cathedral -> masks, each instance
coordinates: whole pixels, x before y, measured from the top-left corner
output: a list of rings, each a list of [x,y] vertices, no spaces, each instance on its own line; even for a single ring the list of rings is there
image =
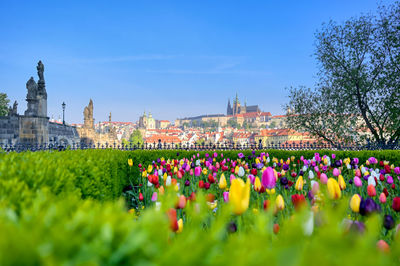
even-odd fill
[[[239,114],[252,113],[257,112],[257,113],[261,112],[261,111],[258,106],[258,105],[247,106],[246,102],[242,107],[239,101],[237,93],[234,101],[233,102],[233,106],[231,105],[230,100],[229,98],[228,102],[227,111],[227,115],[234,115],[232,116]]]

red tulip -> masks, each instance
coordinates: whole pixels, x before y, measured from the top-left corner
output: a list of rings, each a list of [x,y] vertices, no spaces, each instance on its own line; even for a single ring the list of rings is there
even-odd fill
[[[295,194],[291,196],[291,200],[296,210],[298,210],[303,206],[305,205],[306,201],[305,197],[303,196],[305,195],[299,194]]]
[[[142,201],[144,200],[144,198],[142,193],[139,193],[139,200]]]
[[[375,187],[371,184],[367,186],[367,192],[369,197],[373,197],[376,196],[376,191]]]
[[[167,214],[170,221],[170,227],[172,231],[176,232],[179,228],[179,226],[177,220],[177,214],[176,209],[172,208],[167,211]]]
[[[257,173],[257,169],[254,168],[251,170],[251,174],[255,176],[256,176],[258,172]]]
[[[274,234],[278,234],[279,230],[280,229],[279,224],[274,224],[273,226],[273,230]]]
[[[204,185],[204,188],[208,190],[210,187],[210,183],[206,182]]]
[[[210,184],[215,183],[215,179],[213,175],[211,174],[209,174],[208,179],[209,183],[212,183]]]
[[[204,188],[204,182],[205,181],[201,180],[199,182],[199,188]]]
[[[393,210],[397,211],[395,212],[400,212],[400,197],[394,197],[392,205]]]
[[[264,210],[268,210],[270,204],[270,200],[266,199],[268,200],[264,200],[263,204],[263,208]]]
[[[206,195],[206,200],[209,202],[213,202],[215,199],[215,195],[211,193],[210,193]]]

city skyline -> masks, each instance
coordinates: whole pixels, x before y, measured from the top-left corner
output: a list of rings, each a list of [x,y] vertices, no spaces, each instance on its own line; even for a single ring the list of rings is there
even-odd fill
[[[276,115],[283,113],[282,106],[285,102],[287,93],[285,87],[304,85],[313,86],[317,69],[316,60],[311,57],[313,53],[314,33],[321,28],[321,24],[331,19],[340,22],[349,17],[376,10],[377,1],[337,1],[333,3],[321,3],[312,0],[306,4],[292,1],[281,3],[239,2],[231,5],[227,2],[177,3],[159,3],[152,6],[141,3],[124,3],[112,6],[99,2],[78,3],[73,1],[67,4],[38,1],[17,3],[0,3],[5,15],[0,18],[2,32],[0,39],[0,91],[7,93],[11,102],[19,101],[19,113],[26,109],[26,80],[37,75],[32,67],[39,59],[46,65],[45,76],[48,93],[48,115],[55,118],[62,117],[61,103],[66,102],[66,122],[71,123],[83,123],[83,109],[92,98],[94,102],[94,116],[97,121],[107,121],[111,110],[114,121],[137,121],[144,110],[151,112],[156,119],[173,121],[177,118],[226,112],[226,102],[238,93],[241,101],[260,105],[261,109]],[[381,1],[388,4],[394,1]]]

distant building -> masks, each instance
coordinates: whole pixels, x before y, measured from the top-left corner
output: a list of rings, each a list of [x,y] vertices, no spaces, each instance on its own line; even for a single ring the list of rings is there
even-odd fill
[[[165,120],[156,120],[156,128],[159,129],[165,129],[169,127],[171,123],[169,122],[171,121]]]
[[[149,115],[147,117],[146,112],[144,112],[143,117],[142,115],[139,119],[139,127],[145,129],[155,129],[156,127],[156,122],[154,118],[153,118],[151,113],[149,111]]]
[[[242,106],[239,101],[238,96],[236,93],[236,97],[234,101],[232,107],[229,99],[228,102],[227,109],[227,113],[228,117],[230,115],[234,116],[238,114],[252,113],[256,113],[261,112],[261,111],[258,106],[258,105],[247,106],[246,102],[243,106]]]

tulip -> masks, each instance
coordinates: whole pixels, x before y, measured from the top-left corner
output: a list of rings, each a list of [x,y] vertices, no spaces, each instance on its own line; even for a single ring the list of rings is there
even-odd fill
[[[390,246],[383,240],[379,240],[377,243],[377,248],[381,251],[385,253],[388,253],[390,250]]]
[[[178,201],[177,206],[175,206],[179,209],[184,209],[186,205],[186,197],[184,195],[180,195]]]
[[[177,223],[178,223],[178,231],[177,229],[176,233],[181,233],[183,229],[183,222],[182,218],[180,218]]]
[[[240,167],[238,172],[238,176],[241,177],[243,177],[245,173],[245,171],[243,167]]]
[[[400,197],[394,197],[392,205],[393,210],[397,211],[395,212],[400,212]]]
[[[384,218],[383,224],[386,229],[389,230],[393,228],[394,228],[395,224],[395,222],[392,216],[390,215],[385,215]]]
[[[236,178],[232,173],[230,176],[230,181],[232,184],[232,181]]]
[[[154,201],[152,202],[157,201],[157,192],[154,192],[152,195],[151,201]]]
[[[273,230],[274,234],[278,234],[279,230],[280,229],[279,224],[275,223],[273,226]]]
[[[333,171],[333,175],[336,177],[340,175],[340,170],[336,168],[334,168]]]
[[[257,192],[259,192],[261,188],[261,182],[259,178],[260,177],[256,177],[254,183],[254,190]]]
[[[219,181],[219,185],[218,183],[220,189],[222,189],[222,190],[226,188],[227,186],[226,178],[225,178],[224,174],[222,174]]]
[[[375,188],[376,184],[375,177],[371,175],[370,177],[369,175],[368,181],[368,185],[373,185]]]
[[[312,170],[309,170],[309,179],[313,179],[314,178],[314,174]]]
[[[224,193],[223,191],[223,196],[224,202],[228,202],[229,200],[229,192],[225,191]]]
[[[301,176],[300,175],[296,182],[295,187],[296,190],[301,191],[303,188],[303,177]]]
[[[314,196],[315,195],[318,193],[319,189],[319,183],[315,181],[311,181],[312,192]]]
[[[177,214],[176,209],[172,208],[167,212],[168,218],[169,216],[170,226],[171,230],[175,232],[179,229],[179,225],[177,219]]]
[[[270,200],[266,199],[268,200],[264,200],[263,203],[263,208],[264,210],[268,210],[270,204]]]
[[[167,176],[165,183],[166,186],[170,186],[172,182],[171,177],[169,176]]]
[[[249,205],[250,193],[250,181],[251,180],[247,179],[246,185],[242,179],[238,178],[233,180],[230,188],[229,195],[229,199],[233,207],[233,212],[238,215],[239,215],[246,211]]]
[[[346,184],[342,175],[339,175],[338,177],[338,181],[340,189],[343,190],[346,188]]]
[[[367,186],[367,192],[369,197],[373,197],[376,196],[376,191],[375,187],[371,184]]]
[[[389,184],[393,184],[393,177],[392,176],[388,176],[386,182]]]
[[[379,197],[379,201],[383,204],[386,203],[387,199],[385,193],[382,192]]]
[[[328,180],[327,175],[324,173],[323,172],[320,176],[321,183],[323,184],[327,184]]]
[[[262,185],[266,188],[271,189],[275,187],[276,183],[276,178],[274,174],[274,171],[272,167],[269,167],[264,170],[262,176],[262,181],[261,179]]]
[[[144,200],[143,194],[140,192],[139,195],[139,200],[142,201]]]
[[[351,208],[353,212],[358,213],[359,213],[361,200],[360,196],[358,194],[354,194],[351,199],[350,202],[350,208]]]
[[[199,166],[195,168],[195,176],[200,176],[201,174],[201,170],[202,170],[200,166]]]
[[[128,159],[128,164],[131,168],[133,165],[133,160],[132,159]]]
[[[282,196],[279,194],[276,199],[275,202],[277,211],[278,210],[283,210],[285,206],[284,200]]]
[[[255,179],[254,175],[250,174],[249,173],[248,177],[250,180],[251,184],[254,184]]]
[[[328,195],[330,199],[339,199],[341,196],[341,191],[338,183],[335,179],[331,178],[329,178],[327,182],[327,185]]]
[[[357,176],[355,176],[354,179],[354,185],[357,187],[361,187],[362,186],[362,182],[360,178]]]
[[[204,186],[204,182],[205,181],[201,180],[199,182],[199,188],[204,188],[205,184]]]

